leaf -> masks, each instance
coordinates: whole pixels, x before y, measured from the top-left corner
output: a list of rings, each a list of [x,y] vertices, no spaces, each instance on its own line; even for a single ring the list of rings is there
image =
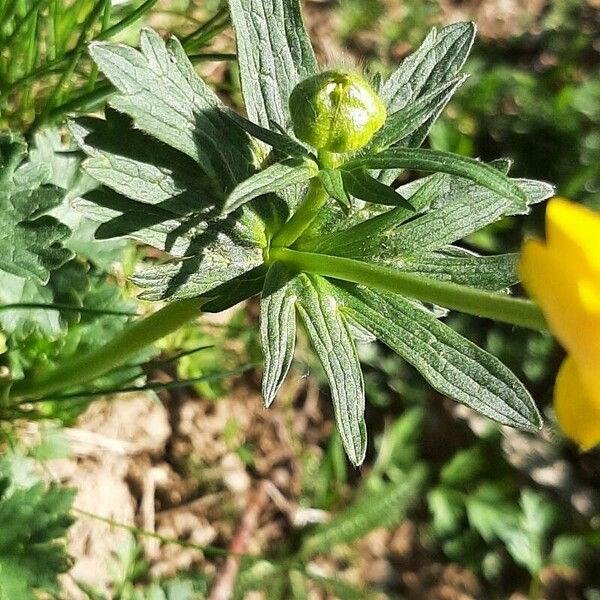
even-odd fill
[[[494,168],[482,162],[466,157],[445,152],[419,148],[408,148],[396,147],[385,150],[373,155],[356,158],[345,163],[344,168],[348,170],[362,167],[370,169],[385,169],[408,168],[418,170],[434,172],[440,172],[468,179],[496,193],[502,197],[512,201],[525,210],[527,203],[527,198],[524,192],[513,182]]]
[[[477,480],[485,470],[492,468],[488,449],[480,444],[456,452],[448,462],[443,466],[440,472],[440,478],[443,483],[450,486],[467,486],[471,482]]]
[[[95,224],[78,211],[73,209],[74,201],[99,185],[95,180],[80,169],[83,157],[75,143],[71,140],[65,141],[63,132],[57,128],[49,127],[36,132],[34,136],[34,146],[31,147],[29,155],[31,162],[44,165],[49,168],[51,173],[49,182],[65,190],[65,195],[62,203],[52,211],[52,215],[71,229],[71,235],[63,244],[76,254],[84,257],[107,272],[112,271],[113,265],[122,258],[122,252],[126,242],[122,240],[107,241],[94,239]]]
[[[531,397],[521,383],[504,364],[439,321],[426,310],[409,300],[391,294],[371,291],[354,285],[337,283],[333,292],[340,302],[341,310],[372,332],[382,341],[415,367],[436,390],[476,410],[485,416],[502,424],[526,430],[535,431],[541,426],[541,418]]]
[[[446,536],[458,531],[462,520],[465,514],[464,502],[461,493],[445,487],[437,486],[427,493],[427,502],[433,518],[431,523],[436,534],[440,536]]]
[[[325,168],[320,170],[318,174],[319,179],[328,194],[342,205],[347,208],[351,207],[351,202],[345,187],[342,171],[338,169]]]
[[[268,269],[267,265],[262,264],[238,276],[227,281],[221,285],[209,291],[210,293],[202,307],[202,311],[206,313],[212,312],[218,313],[228,309],[253,296],[260,294],[263,288]]]
[[[84,214],[86,218],[100,224],[95,230],[95,238],[102,240],[123,237],[131,238],[168,253],[176,257],[181,257],[198,251],[198,244],[207,238],[200,237],[207,231],[207,220],[203,217],[180,218],[160,208],[131,200],[107,188],[99,188],[88,193],[84,198],[73,202],[73,206]]]
[[[347,229],[327,234],[298,245],[298,249],[372,261],[393,261],[408,254],[420,254],[442,249],[504,216],[528,213],[528,207],[523,208],[520,201],[516,203],[474,183],[440,173],[400,187],[399,191],[417,211],[428,211],[406,223],[413,214],[402,206],[359,223]],[[542,201],[554,193],[554,187],[543,182],[523,179],[511,179],[526,196],[528,206]],[[498,170],[505,167],[505,163],[495,161],[489,166]]]
[[[288,135],[285,131],[281,132],[270,129],[264,128],[246,119],[231,109],[225,108],[223,113],[229,118],[238,126],[257,139],[267,144],[276,150],[286,155],[296,157],[308,157],[310,153],[308,149],[295,139]]]
[[[256,197],[271,193],[280,192],[293,185],[304,183],[317,175],[319,170],[316,162],[306,158],[290,158],[269,166],[246,179],[234,189],[226,200],[223,210],[225,214],[233,211]]]
[[[263,264],[263,249],[266,245],[265,224],[258,215],[245,206],[240,214],[234,212],[230,217],[214,225],[208,230],[194,237],[185,257],[179,261],[151,267],[132,277],[133,282],[143,288],[140,298],[153,301],[165,299],[178,299],[195,297],[205,295],[210,296],[218,287]]]
[[[0,303],[5,304],[28,302],[44,303],[52,301],[52,291],[43,287],[48,283],[52,271],[58,268],[74,255],[61,244],[70,236],[70,229],[46,213],[60,206],[66,191],[48,183],[51,175],[48,168],[38,163],[26,162],[26,145],[20,138],[9,135],[0,135],[0,213],[2,217],[2,226],[0,234]],[[26,335],[37,326],[48,334],[55,335],[61,330],[59,315],[41,311],[8,310],[0,312],[0,324],[6,333]]]
[[[303,556],[309,558],[316,554],[330,552],[333,547],[339,544],[346,544],[358,540],[377,527],[392,527],[403,520],[412,504],[419,498],[424,486],[426,478],[426,468],[422,465],[418,465],[397,481],[384,487],[380,492],[368,494],[354,503],[332,521],[324,525],[319,526],[314,532],[305,538],[301,552]]]
[[[72,522],[69,513],[75,492],[53,485],[46,488],[41,482],[29,487],[16,487],[9,478],[0,474],[0,529],[2,533],[0,540],[0,598],[26,600],[33,600],[39,596],[33,590],[41,590],[48,593],[58,594],[59,590],[57,576],[70,568],[72,562],[66,551],[65,535]]]
[[[466,80],[468,76],[462,76],[451,80],[429,93],[424,95],[388,116],[384,125],[373,138],[369,147],[373,149],[383,149],[400,142],[430,120],[435,120],[446,105],[458,87]]]
[[[388,109],[388,114],[392,114],[416,102],[422,97],[435,92],[455,79],[468,57],[475,37],[476,28],[473,23],[463,22],[450,25],[439,30],[432,29],[420,47],[411,55],[404,60],[398,68],[381,87],[380,94]],[[416,130],[402,140],[402,146],[415,147],[421,146],[433,124],[445,106],[442,102],[437,111],[433,111],[430,118]],[[398,175],[398,170],[388,170],[380,174],[378,178],[385,183],[392,183]]]
[[[503,488],[495,482],[487,482],[480,485],[464,499],[470,526],[478,532],[485,541],[489,543],[501,538],[499,533],[518,530],[518,523],[519,517],[517,507],[509,500]]]
[[[131,119],[112,110],[107,110],[105,119],[85,117],[70,122],[70,130],[79,145],[89,157],[82,164],[82,169],[97,181],[120,194],[137,202],[157,207],[173,218],[194,214],[217,215],[222,203],[218,190],[213,189],[210,181],[196,163],[186,155],[150,137],[134,127]]]
[[[547,551],[546,545],[552,529],[556,523],[558,513],[553,503],[542,496],[529,490],[523,490],[521,494],[521,511],[518,522],[518,527],[499,529],[497,533],[506,545],[507,549],[517,564],[524,566],[532,576],[538,576],[544,564]]]
[[[346,226],[338,223],[334,231],[323,233],[307,239],[300,239],[296,245],[298,249],[326,254],[334,254],[342,256],[360,256],[362,249],[369,247],[374,242],[374,238],[382,236],[405,221],[429,207],[432,202],[442,194],[447,185],[447,176],[440,174],[435,174],[400,187],[398,191],[402,196],[409,199],[411,209],[401,206],[373,215],[371,211],[374,207],[368,205],[368,210],[358,215],[357,222]]]
[[[443,28],[439,31],[432,29],[420,47],[406,59],[381,87],[380,94],[388,109],[388,113],[391,114],[444,86],[458,74],[470,52],[475,36],[476,29],[473,23],[463,22],[453,24]],[[406,145],[417,147],[423,142],[432,121],[437,117],[436,113],[429,123],[413,134],[412,138]]]
[[[356,466],[362,463],[365,457],[367,440],[364,413],[365,406],[364,385],[360,364],[353,339],[343,315],[339,312],[336,301],[328,291],[322,278],[300,274],[298,278],[298,299],[296,305],[305,325],[313,347],[323,366],[329,381],[337,426],[345,449],[350,461]]]
[[[381,204],[391,206],[401,206],[411,211],[413,210],[412,205],[401,195],[395,191],[389,186],[382,183],[368,174],[366,170],[362,169],[356,169],[350,170],[342,169],[342,177],[346,191],[353,196],[358,199],[377,204]]]
[[[24,278],[31,278],[35,281],[42,284],[47,282],[52,269],[57,268],[72,256],[71,252],[59,244],[70,235],[70,230],[55,219],[45,214],[62,202],[64,191],[54,186],[45,183],[49,177],[48,171],[39,165],[24,163],[11,173],[6,169],[0,172],[0,212],[2,216],[2,229],[0,233],[0,270]]]
[[[517,268],[519,257],[518,253],[489,256],[479,256],[469,252],[456,249],[459,253],[448,255],[429,253],[416,255],[402,256],[390,263],[395,267],[404,272],[408,272],[455,283],[492,291],[501,291],[519,282]]]
[[[217,189],[227,192],[253,172],[254,159],[247,134],[221,113],[222,105],[216,95],[197,75],[179,42],[173,38],[166,45],[155,31],[144,29],[140,35],[140,52],[129,46],[114,43],[96,42],[90,44],[90,54],[101,70],[120,93],[110,99],[111,106],[130,115],[138,128],[194,159],[201,167]]]
[[[289,370],[293,358],[296,338],[296,312],[295,305],[297,298],[297,292],[293,284],[290,284],[291,275],[282,263],[274,263],[270,268],[267,275],[261,297],[260,329],[262,346],[264,357],[264,368],[262,384],[262,391],[265,404],[268,408],[274,400]]]
[[[20,339],[30,334],[35,330],[39,330],[52,337],[57,336],[63,329],[59,313],[55,311],[42,310],[2,309],[0,313],[0,324],[3,333],[12,335]],[[0,270],[0,305],[27,303],[33,303],[48,304],[53,302],[52,289],[37,282],[32,278],[22,278]]]
[[[247,112],[250,120],[268,129],[272,120],[291,132],[288,100],[292,90],[298,82],[317,72],[317,66],[313,50],[302,21],[299,0],[229,0],[230,12],[236,36],[238,61],[240,66],[241,85]]]
[[[494,193],[471,183],[460,185],[450,185],[447,194],[436,201],[439,206],[410,222],[404,224],[388,236],[388,243],[385,254],[389,256],[396,256],[403,253],[435,251],[459,240],[506,215],[528,212],[527,206],[541,201],[553,195],[553,187],[545,183],[514,179],[510,180],[518,186],[527,199],[527,204],[524,208],[507,199],[499,197]]]

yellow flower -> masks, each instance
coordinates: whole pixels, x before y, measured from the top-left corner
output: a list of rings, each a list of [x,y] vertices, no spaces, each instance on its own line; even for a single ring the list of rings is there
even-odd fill
[[[585,450],[600,443],[600,215],[584,207],[561,198],[555,198],[548,203],[546,218],[546,242],[534,239],[525,240],[520,263],[520,276],[527,291],[543,311],[551,329],[568,354],[558,374],[554,392],[554,406],[558,421],[564,432]]]

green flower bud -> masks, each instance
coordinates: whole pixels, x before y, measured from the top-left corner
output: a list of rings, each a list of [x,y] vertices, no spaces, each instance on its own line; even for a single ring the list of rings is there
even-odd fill
[[[386,121],[386,108],[368,82],[358,75],[347,71],[335,71],[331,70],[312,76],[300,82],[292,92],[289,103],[294,131],[297,137],[317,149],[335,153],[345,153],[357,150],[366,145]]]

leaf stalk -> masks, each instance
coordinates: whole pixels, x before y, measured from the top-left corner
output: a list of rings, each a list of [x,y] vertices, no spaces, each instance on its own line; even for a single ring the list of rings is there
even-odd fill
[[[12,384],[9,394],[11,400],[36,399],[66,389],[90,382],[124,363],[130,358],[151,344],[176,330],[198,315],[205,300],[201,298],[194,298],[171,302],[153,314],[131,325],[105,345],[62,366],[47,374],[18,381]]]
[[[279,260],[297,270],[354,283],[405,296],[427,303],[431,303],[461,312],[539,331],[548,331],[548,326],[543,314],[537,305],[526,299],[491,292],[401,271],[387,266],[368,263],[352,259],[314,253],[297,251],[286,248],[273,248],[269,256],[272,261]]]

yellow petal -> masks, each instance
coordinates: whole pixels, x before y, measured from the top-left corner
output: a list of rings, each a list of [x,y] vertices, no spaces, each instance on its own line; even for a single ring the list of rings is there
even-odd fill
[[[582,381],[575,362],[569,355],[562,364],[557,377],[554,392],[554,408],[559,425],[566,435],[577,443],[582,450],[587,450],[600,443],[600,385],[591,385]]]
[[[548,246],[557,250],[561,253],[565,253],[574,264],[580,261],[584,261],[587,267],[592,269],[600,275],[600,214],[579,204],[571,202],[563,198],[557,197],[548,202],[546,216],[547,230],[546,234]]]
[[[600,312],[590,310],[596,302],[600,305],[600,278],[591,279],[586,271],[579,268],[577,263],[572,262],[567,252],[560,253],[551,251],[543,242],[533,239],[527,239],[524,244],[519,265],[519,274],[524,286],[529,294],[541,308],[554,334],[569,353],[576,355],[578,361],[586,356],[586,362],[600,365]]]

